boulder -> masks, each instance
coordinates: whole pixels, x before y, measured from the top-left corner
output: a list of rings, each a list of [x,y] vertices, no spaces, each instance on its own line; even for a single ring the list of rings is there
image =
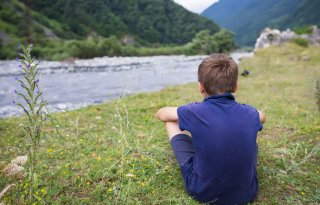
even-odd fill
[[[302,38],[306,39],[313,45],[319,45],[320,43],[320,30],[317,26],[313,26],[312,29],[312,33],[310,34],[305,34],[299,35],[289,29],[286,30],[281,32],[280,30],[267,28],[261,33],[259,37],[256,41],[255,47],[255,51],[262,48],[266,48],[272,45],[279,45],[285,42],[291,41],[292,39],[297,38]]]
[[[279,30],[275,29],[266,28],[261,34],[259,38],[257,40],[255,46],[255,50],[263,48],[266,48],[272,45],[279,45],[281,41],[281,33]]]
[[[312,28],[313,32],[312,33],[308,35],[308,38],[311,44],[315,45],[319,45],[320,43],[320,30],[317,26],[313,26]]]

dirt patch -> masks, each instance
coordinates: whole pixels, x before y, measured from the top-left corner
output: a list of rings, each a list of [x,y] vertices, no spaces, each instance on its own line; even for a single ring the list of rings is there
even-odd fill
[[[293,128],[284,128],[276,127],[274,128],[266,129],[258,136],[267,139],[276,139],[280,138],[284,136],[290,137],[295,136],[296,130]]]

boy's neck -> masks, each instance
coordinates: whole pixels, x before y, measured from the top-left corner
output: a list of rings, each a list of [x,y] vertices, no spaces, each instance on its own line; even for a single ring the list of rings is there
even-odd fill
[[[208,93],[204,92],[205,93],[202,93],[204,99],[210,96]]]
[[[205,92],[203,93],[202,94],[204,99],[205,99],[211,96],[223,95],[227,93],[228,92],[222,93],[218,93],[213,95],[209,95],[209,94]]]

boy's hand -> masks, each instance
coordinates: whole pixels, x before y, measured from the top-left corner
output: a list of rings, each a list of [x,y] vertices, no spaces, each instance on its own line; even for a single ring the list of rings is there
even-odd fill
[[[159,109],[156,114],[156,117],[160,120],[164,122],[174,122],[178,121],[177,107],[165,107],[160,109]]]
[[[266,117],[265,113],[261,112],[263,111],[258,110],[260,121],[262,124],[266,121]]]

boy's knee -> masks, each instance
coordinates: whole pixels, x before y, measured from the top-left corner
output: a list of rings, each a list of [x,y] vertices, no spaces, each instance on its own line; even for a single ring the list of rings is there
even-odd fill
[[[190,136],[190,133],[187,131],[181,131],[179,128],[178,122],[165,122],[165,127],[167,131],[169,139],[171,140],[173,137],[179,134],[186,134]]]

